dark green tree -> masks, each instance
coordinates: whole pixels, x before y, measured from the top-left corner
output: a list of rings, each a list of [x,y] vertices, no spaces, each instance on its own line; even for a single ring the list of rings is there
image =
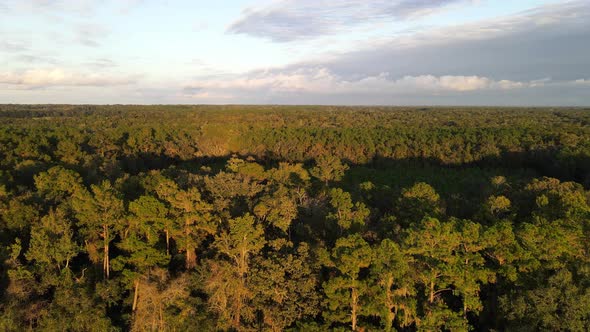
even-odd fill
[[[206,274],[205,289],[209,296],[209,303],[211,310],[220,316],[220,323],[222,328],[231,327],[238,330],[242,329],[242,324],[251,322],[255,319],[254,310],[250,302],[254,296],[253,288],[248,283],[248,276],[250,272],[252,257],[260,253],[265,245],[264,232],[262,226],[257,223],[252,215],[244,216],[228,220],[227,227],[215,237],[214,247],[217,251],[221,259],[208,262]]]

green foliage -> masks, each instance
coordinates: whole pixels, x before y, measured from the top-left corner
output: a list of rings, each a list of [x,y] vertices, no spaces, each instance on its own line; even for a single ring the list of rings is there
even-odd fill
[[[206,274],[205,290],[209,295],[209,302],[212,308],[220,317],[219,323],[221,328],[233,327],[235,329],[241,329],[243,323],[251,323],[255,317],[254,309],[250,302],[254,297],[254,293],[250,284],[247,279],[250,269],[252,256],[257,255],[265,245],[264,232],[262,227],[256,224],[253,215],[244,216],[228,220],[227,228],[215,237],[214,247],[224,259],[217,261],[209,261],[208,268]]]
[[[529,287],[514,290],[501,299],[501,305],[509,321],[510,328],[522,331],[553,330],[586,331],[590,328],[590,290],[585,282],[581,280],[575,280],[573,274],[566,269],[560,269],[540,281],[539,286],[533,288]]]
[[[28,261],[34,262],[35,266],[50,270],[55,270],[59,271],[69,268],[69,262],[79,253],[79,247],[74,241],[73,236],[74,236],[70,220],[68,220],[64,212],[59,209],[55,211],[50,211],[48,215],[42,218],[40,225],[34,225],[31,230],[31,237],[28,250],[25,255]]]
[[[424,301],[422,305],[422,320],[417,326],[426,330],[434,328],[447,328],[451,329],[467,325],[467,313],[472,312],[478,312],[482,310],[482,305],[479,298],[480,289],[482,284],[495,281],[494,273],[485,266],[484,251],[487,247],[487,241],[481,237],[486,233],[481,231],[481,225],[465,220],[451,220],[444,223],[431,217],[422,221],[420,227],[409,231],[406,240],[405,246],[408,254],[412,255],[415,263],[417,281],[424,290]],[[450,304],[445,301],[444,294],[451,293],[462,298],[462,313],[452,311]]]
[[[121,222],[124,216],[124,204],[119,192],[115,189],[109,181],[104,181],[99,185],[91,185],[91,192],[85,190],[77,191],[73,198],[72,205],[76,216],[79,221],[79,225],[86,240],[86,250],[91,260],[96,263],[100,260],[100,252],[102,251],[103,272],[105,277],[108,278],[110,274],[110,256],[109,251],[111,241],[115,238],[116,232],[122,225]]]
[[[202,239],[203,235],[214,234],[217,228],[217,225],[211,213],[213,208],[212,205],[203,200],[200,192],[197,188],[193,187],[187,190],[178,190],[172,189],[168,195],[164,194],[168,202],[172,208],[171,214],[173,219],[173,223],[169,229],[165,227],[165,231],[170,232],[180,250],[185,252],[185,269],[191,269],[195,267],[197,258],[195,251],[197,247]]]
[[[275,253],[267,257],[259,256],[254,259],[248,281],[252,286],[254,294],[252,304],[260,313],[262,325],[273,331],[283,330],[297,321],[307,318],[313,318],[318,314],[320,297],[317,291],[317,268],[310,259],[309,247],[303,242],[293,252],[285,253]]]
[[[286,188],[282,187],[271,194],[263,196],[258,203],[254,207],[253,212],[259,219],[270,224],[283,232],[287,232],[292,222],[297,215],[297,205],[293,196]]]
[[[435,217],[442,215],[444,210],[439,196],[433,187],[423,182],[419,182],[408,188],[403,189],[398,202],[398,213],[402,219],[407,221],[408,224],[416,223],[428,216]]]
[[[37,326],[35,330],[44,331],[107,331],[117,331],[118,329],[112,325],[112,323],[106,314],[106,308],[104,304],[98,304],[92,293],[89,294],[89,289],[82,284],[78,284],[76,280],[70,275],[66,275],[63,283],[56,288],[52,302],[40,318]]]
[[[31,204],[26,197],[12,197],[2,209],[2,213],[1,215],[3,223],[3,228],[13,231],[18,232],[28,229],[39,219],[39,212],[35,205]]]
[[[501,195],[497,196],[491,195],[484,204],[483,211],[483,218],[489,219],[493,222],[497,222],[502,219],[512,218],[511,210],[512,206],[510,199],[505,196]]]
[[[313,176],[322,181],[327,185],[331,181],[340,181],[345,173],[349,168],[347,165],[343,164],[340,159],[331,155],[325,154],[320,156],[316,160],[316,167],[312,168],[310,172],[312,176]]]
[[[238,267],[238,271],[241,275],[247,273],[249,260],[250,256],[259,252],[265,246],[264,233],[263,228],[255,223],[254,217],[249,215],[228,220],[227,230],[221,233],[216,237],[214,247],[223,255],[230,259]]]
[[[487,331],[590,330],[590,290],[590,115],[586,109],[327,107],[305,106],[152,106],[0,105],[0,331],[222,331],[379,331]]]
[[[52,167],[47,171],[39,174],[34,177],[37,190],[39,195],[50,202],[60,203],[61,202],[78,191],[82,190],[82,180],[79,174],[73,171],[67,170],[60,166]]]
[[[416,301],[415,297],[416,293],[415,282],[412,276],[412,265],[413,261],[411,257],[405,253],[397,243],[389,239],[383,239],[379,246],[375,248],[374,261],[371,271],[371,276],[373,287],[371,294],[373,310],[381,319],[382,324],[386,331],[392,331],[395,325],[401,328],[411,325],[416,320]]]
[[[334,269],[336,275],[322,285],[326,296],[326,305],[328,310],[322,314],[325,318],[334,323],[350,323],[353,331],[357,331],[358,321],[360,316],[366,313],[365,308],[370,285],[364,280],[359,279],[361,270],[368,268],[372,262],[374,255],[372,248],[369,245],[360,235],[356,234],[347,237],[339,239],[332,250],[329,259],[323,264]]]
[[[350,194],[338,188],[329,190],[329,202],[332,210],[327,215],[326,219],[335,223],[339,226],[340,230],[350,230],[357,233],[365,224],[369,216],[370,212],[364,204],[360,202],[353,203]]]

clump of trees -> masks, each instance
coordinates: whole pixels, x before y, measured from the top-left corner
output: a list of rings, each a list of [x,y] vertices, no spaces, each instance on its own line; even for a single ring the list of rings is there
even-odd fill
[[[0,326],[1,330],[132,331],[251,331],[384,330],[388,331],[541,330],[587,331],[590,327],[590,196],[585,186],[587,113],[581,110],[485,110],[350,108],[202,107],[82,106],[5,106],[0,106],[0,251]]]

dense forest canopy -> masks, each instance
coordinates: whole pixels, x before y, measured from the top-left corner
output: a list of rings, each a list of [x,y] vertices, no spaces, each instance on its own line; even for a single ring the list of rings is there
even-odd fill
[[[0,329],[4,331],[38,330],[43,331],[322,331],[326,330],[449,331],[483,330],[538,331],[590,331],[590,109],[339,107],[290,106],[168,106],[0,105]]]

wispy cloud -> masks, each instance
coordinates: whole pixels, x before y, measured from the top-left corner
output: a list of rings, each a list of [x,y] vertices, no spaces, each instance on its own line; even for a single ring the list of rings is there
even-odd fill
[[[45,69],[29,69],[22,71],[0,72],[0,84],[15,86],[17,88],[42,88],[62,86],[113,86],[134,84],[137,80],[137,77],[120,77],[115,75],[68,71],[60,68],[47,68]]]
[[[120,12],[124,14],[128,14],[135,9],[147,2],[147,0],[119,0],[120,10]]]
[[[105,27],[101,25],[97,24],[88,23],[78,25],[75,31],[75,35],[76,41],[83,45],[91,47],[96,47],[100,45],[100,41],[106,37],[109,33],[109,30]]]
[[[98,58],[91,60],[84,63],[82,64],[89,67],[101,69],[117,67],[118,66],[116,62],[111,59],[107,58]]]
[[[79,17],[86,18],[95,16],[100,9],[109,6],[113,6],[118,14],[128,14],[148,2],[150,0],[3,0],[0,4],[0,12],[12,13],[19,12],[25,12],[61,16],[67,14],[74,14]]]
[[[358,25],[377,20],[392,19],[401,21],[431,14],[454,3],[471,2],[466,0],[347,0],[339,1],[325,0],[309,1],[283,0],[265,8],[246,9],[241,17],[228,28],[228,33],[243,34],[270,39],[274,41],[285,42],[336,33]]]
[[[20,54],[13,57],[13,60],[20,63],[31,64],[48,64],[55,65],[61,63],[59,62],[61,61],[56,58],[49,56],[43,55],[39,55],[24,53],[26,54]]]
[[[8,40],[1,40],[0,43],[0,52],[19,52],[24,51],[28,49],[28,46],[22,43]]]
[[[76,13],[77,15],[88,16],[94,15],[99,3],[94,0],[7,0],[6,8],[10,11],[24,11],[44,13],[51,14]]]

